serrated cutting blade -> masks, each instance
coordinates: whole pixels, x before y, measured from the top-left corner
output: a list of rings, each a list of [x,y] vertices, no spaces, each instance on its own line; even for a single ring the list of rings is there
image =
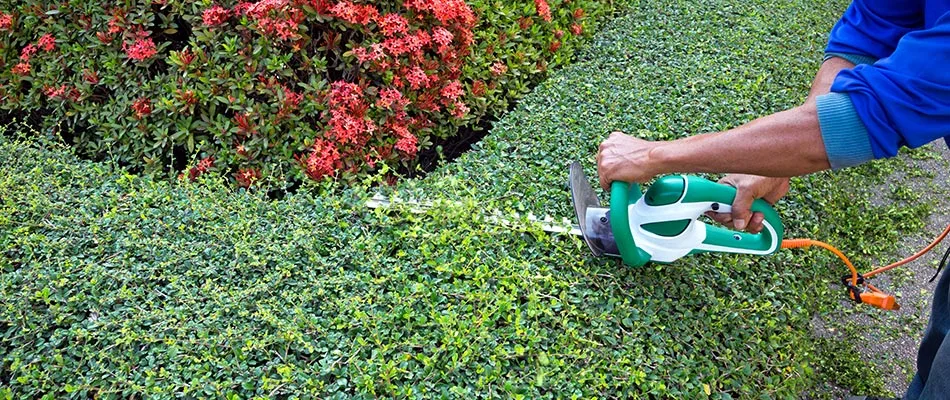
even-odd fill
[[[604,254],[605,250],[603,245],[591,235],[587,226],[587,212],[588,208],[602,208],[599,200],[594,192],[589,180],[579,162],[575,161],[569,166],[569,184],[574,208],[578,223],[582,236],[594,255],[599,257]]]

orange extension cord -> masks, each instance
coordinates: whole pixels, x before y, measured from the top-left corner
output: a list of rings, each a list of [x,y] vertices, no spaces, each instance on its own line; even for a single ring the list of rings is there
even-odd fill
[[[868,304],[886,310],[896,310],[900,308],[894,296],[883,292],[865,281],[873,276],[913,261],[930,251],[950,234],[950,224],[944,231],[925,248],[912,255],[897,262],[876,269],[866,274],[860,275],[852,263],[840,250],[829,244],[820,241],[809,239],[787,239],[782,241],[781,248],[785,249],[798,248],[806,248],[812,246],[818,246],[831,251],[844,262],[851,272],[851,276],[849,288],[849,297],[853,300]],[[860,286],[866,286],[867,290],[860,290]]]

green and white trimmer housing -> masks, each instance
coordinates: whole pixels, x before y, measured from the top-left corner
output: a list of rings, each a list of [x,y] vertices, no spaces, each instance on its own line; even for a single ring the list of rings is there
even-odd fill
[[[580,231],[595,256],[607,255],[621,258],[626,265],[637,267],[650,262],[669,263],[687,255],[705,252],[719,252],[761,255],[768,255],[779,249],[783,234],[783,226],[777,212],[762,199],[755,200],[750,210],[764,214],[764,229],[757,234],[735,231],[723,227],[706,224],[698,219],[707,211],[729,213],[736,194],[735,187],[716,183],[696,176],[674,175],[659,178],[644,194],[637,183],[612,182],[609,208],[602,207],[580,164],[576,161],[570,165],[570,188]]]

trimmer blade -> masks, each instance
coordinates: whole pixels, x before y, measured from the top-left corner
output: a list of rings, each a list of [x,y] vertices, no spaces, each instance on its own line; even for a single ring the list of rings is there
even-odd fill
[[[575,161],[569,166],[569,182],[573,204],[579,227],[585,241],[594,255],[599,257],[604,254],[605,250],[600,244],[595,242],[591,237],[586,226],[586,216],[588,208],[601,208],[600,202],[591,185],[579,162]]]

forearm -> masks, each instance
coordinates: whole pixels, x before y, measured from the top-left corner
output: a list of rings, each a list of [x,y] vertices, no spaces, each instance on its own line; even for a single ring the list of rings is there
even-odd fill
[[[679,172],[688,173],[704,172],[713,173],[740,173],[779,177],[798,176],[830,168],[821,134],[816,108],[815,97],[828,93],[835,77],[840,70],[855,66],[850,61],[835,57],[824,62],[816,75],[804,104],[795,108],[763,117],[728,131],[699,135],[671,142],[659,143],[650,154],[660,168],[659,174]]]
[[[778,177],[798,176],[830,168],[822,140],[814,102],[799,107],[760,118],[736,128],[723,132],[704,134],[670,142],[657,143],[650,153],[651,163],[658,167],[657,174],[682,173],[739,173]]]

